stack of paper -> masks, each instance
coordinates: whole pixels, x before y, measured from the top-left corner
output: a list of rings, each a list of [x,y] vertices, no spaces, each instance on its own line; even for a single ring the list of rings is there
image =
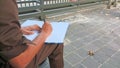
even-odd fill
[[[65,36],[69,25],[69,23],[63,22],[51,22],[51,23],[53,30],[51,34],[47,39],[45,42],[46,43],[63,43],[64,41]],[[24,22],[21,26],[23,27],[32,25],[36,24],[40,26],[41,28],[44,22],[43,21],[29,20],[28,20]],[[24,35],[27,39],[32,40],[39,34],[37,31],[34,31],[34,34],[30,35]]]

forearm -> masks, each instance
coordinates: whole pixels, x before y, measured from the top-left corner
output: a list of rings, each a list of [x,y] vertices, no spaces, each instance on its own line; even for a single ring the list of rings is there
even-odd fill
[[[28,44],[28,48],[22,53],[18,56],[14,58],[9,61],[12,66],[16,68],[25,68],[29,63],[32,59],[37,53],[41,48],[45,40],[45,37],[41,35],[43,35],[44,34],[40,34],[33,42],[34,43],[37,45],[32,44]],[[16,65],[16,63],[17,63],[17,64]]]
[[[47,37],[49,36],[52,30],[50,25],[47,25],[47,26],[43,26],[43,30],[41,32],[40,35],[37,36],[36,39],[33,40],[33,42],[34,44],[28,44],[28,48],[25,51],[18,56],[12,59],[9,61],[10,63],[14,68],[25,68],[38,52],[40,50],[43,45]],[[48,26],[48,29],[47,29]],[[50,27],[50,30],[49,27]],[[36,44],[34,45],[34,44]]]

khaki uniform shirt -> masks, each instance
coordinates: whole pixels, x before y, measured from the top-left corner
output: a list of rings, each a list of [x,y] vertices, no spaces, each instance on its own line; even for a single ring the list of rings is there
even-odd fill
[[[24,44],[27,43],[24,41],[27,41],[26,38],[25,39],[22,35],[22,33],[20,29],[20,25],[18,19],[18,8],[16,2],[16,0],[0,0],[0,59],[1,60],[1,59],[6,61],[10,60],[10,59],[15,57],[24,51],[27,47],[28,46]],[[0,61],[0,65],[2,62]]]

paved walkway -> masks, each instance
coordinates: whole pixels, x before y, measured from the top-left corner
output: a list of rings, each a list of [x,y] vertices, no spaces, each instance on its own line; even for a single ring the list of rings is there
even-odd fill
[[[67,15],[63,17],[59,17],[59,19],[55,17],[51,21],[55,20],[58,21],[65,21],[70,23],[70,24],[65,40],[64,54],[64,58],[65,68],[120,68],[120,7],[109,9],[111,10],[106,9],[104,5],[100,5],[96,7],[95,6],[86,8],[87,9],[80,9],[80,11],[76,11],[70,15],[67,16]],[[47,60],[45,63],[41,65],[41,68],[49,68],[49,65]],[[91,56],[89,55],[88,54],[89,51],[91,51],[95,54]]]

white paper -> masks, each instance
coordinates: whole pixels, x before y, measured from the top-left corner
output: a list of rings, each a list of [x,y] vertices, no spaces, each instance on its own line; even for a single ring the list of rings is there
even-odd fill
[[[51,23],[53,30],[50,36],[46,39],[45,43],[63,43],[64,41],[65,36],[69,25],[69,23],[63,22],[51,22]],[[43,24],[43,21],[29,20],[25,21],[21,26],[23,27],[32,25],[36,24],[40,26],[41,28]],[[31,40],[35,39],[35,38],[39,33],[36,31],[34,31],[34,34],[30,35],[24,35],[27,39]]]

